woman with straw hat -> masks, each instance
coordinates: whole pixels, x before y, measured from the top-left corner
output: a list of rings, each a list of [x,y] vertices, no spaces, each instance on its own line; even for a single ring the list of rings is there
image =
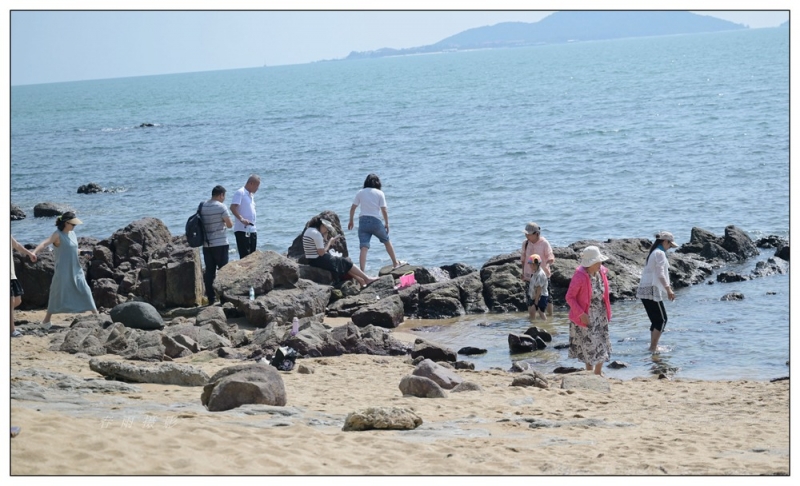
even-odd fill
[[[570,322],[569,351],[568,356],[583,361],[587,370],[594,370],[594,374],[601,375],[603,363],[609,360],[611,352],[608,324],[611,319],[611,311],[606,267],[601,264],[609,258],[601,254],[598,246],[588,246],[582,251],[580,263],[571,280],[566,297],[566,301],[570,308],[569,316]]]
[[[49,327],[52,314],[61,313],[81,313],[87,311],[97,312],[91,291],[88,285],[80,262],[77,238],[73,230],[75,226],[82,223],[72,211],[67,211],[59,216],[56,220],[57,231],[41,243],[32,251],[35,256],[45,247],[52,244],[54,248],[55,268],[49,294],[48,308],[42,325]]]

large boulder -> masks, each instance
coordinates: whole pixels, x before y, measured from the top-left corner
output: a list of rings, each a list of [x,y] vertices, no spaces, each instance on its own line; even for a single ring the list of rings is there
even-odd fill
[[[457,354],[451,349],[421,338],[416,338],[415,340],[413,349],[411,353],[411,358],[416,358],[420,356],[427,359],[438,362],[444,361],[449,362],[453,362],[457,361]]]
[[[484,264],[480,271],[480,277],[483,284],[483,293],[486,304],[491,311],[498,312],[513,312],[526,310],[525,299],[526,286],[521,277],[520,253],[516,252],[512,254],[500,255],[491,259]]]
[[[359,327],[363,327],[371,324],[377,326],[388,328],[392,328],[396,327],[402,323],[404,319],[404,307],[401,299],[397,294],[392,296],[376,300],[368,305],[360,308],[351,315],[352,322]]]
[[[14,251],[13,256],[16,276],[24,291],[21,305],[19,309],[27,309],[42,308],[48,305],[50,287],[54,273],[55,261],[54,253],[51,251],[42,251],[37,256],[37,260],[34,264],[26,257],[24,258],[18,253]]]
[[[56,217],[68,211],[74,211],[74,209],[65,204],[49,202],[42,203],[39,203],[34,206],[34,217]]]
[[[285,406],[287,402],[286,390],[281,376],[275,368],[267,364],[251,363],[226,368],[216,373],[205,386],[201,398],[201,403],[210,411],[225,411],[247,404],[261,404],[275,406]]]
[[[257,297],[267,294],[274,289],[287,288],[294,288],[299,279],[299,267],[297,262],[272,251],[256,251],[243,259],[230,262],[217,272],[214,284],[214,291],[225,300],[241,303],[249,299],[249,290],[252,286]]]
[[[243,312],[250,324],[257,327],[263,327],[272,322],[286,323],[291,322],[294,317],[302,318],[317,315],[323,315],[330,297],[331,291],[330,286],[322,286],[310,281],[302,280],[296,280],[296,288],[287,288],[275,289],[264,295],[260,296],[254,300],[239,300],[238,305],[239,309]]]
[[[172,242],[172,236],[165,224],[160,219],[148,217],[133,222],[112,234],[109,246],[114,255],[116,265],[133,257],[143,257],[147,260],[154,251]]]
[[[429,359],[426,359],[419,363],[412,373],[412,375],[425,377],[431,379],[442,388],[448,390],[452,389],[459,384],[463,382],[463,380],[459,375]]]
[[[113,308],[110,313],[111,319],[115,322],[119,322],[130,328],[144,330],[159,330],[164,328],[164,321],[156,309],[151,304],[144,302],[128,302],[118,305]]]
[[[413,396],[423,398],[445,398],[446,395],[443,389],[435,382],[429,378],[412,375],[406,375],[401,380],[399,384],[399,389],[404,396]]]
[[[333,328],[331,331],[331,336],[344,347],[345,353],[352,354],[389,355],[395,356],[408,354],[410,350],[406,344],[394,338],[391,332],[383,328],[370,325],[360,328],[350,321],[347,324]]]

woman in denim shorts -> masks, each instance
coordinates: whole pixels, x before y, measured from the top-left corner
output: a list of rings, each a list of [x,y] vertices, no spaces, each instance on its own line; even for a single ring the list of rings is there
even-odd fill
[[[385,246],[388,254],[392,261],[393,269],[407,264],[396,259],[393,246],[389,238],[389,222],[385,196],[381,189],[381,183],[379,177],[375,174],[368,174],[363,187],[356,195],[350,210],[350,217],[347,230],[352,230],[354,226],[353,220],[356,208],[361,206],[358,231],[360,250],[360,256],[359,261],[361,270],[365,270],[367,253],[370,247],[370,240],[374,234]],[[384,222],[380,220],[382,214]]]

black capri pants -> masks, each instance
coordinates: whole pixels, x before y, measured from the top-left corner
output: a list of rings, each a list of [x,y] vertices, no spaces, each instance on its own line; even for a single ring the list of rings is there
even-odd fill
[[[645,308],[649,319],[651,323],[650,331],[656,330],[660,332],[664,331],[668,319],[666,311],[664,306],[663,301],[656,301],[648,299],[641,299],[642,302]]]

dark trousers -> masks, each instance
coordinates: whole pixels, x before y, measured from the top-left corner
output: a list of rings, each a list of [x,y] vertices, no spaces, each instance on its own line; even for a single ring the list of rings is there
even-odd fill
[[[213,284],[216,276],[217,269],[220,269],[228,263],[228,255],[229,245],[209,247],[203,247],[203,254],[205,266],[204,279],[205,291],[209,304],[215,303],[215,293],[213,288]]]
[[[239,258],[242,259],[256,250],[257,242],[257,233],[254,232],[249,234],[243,231],[236,231],[234,233],[236,241]]]

